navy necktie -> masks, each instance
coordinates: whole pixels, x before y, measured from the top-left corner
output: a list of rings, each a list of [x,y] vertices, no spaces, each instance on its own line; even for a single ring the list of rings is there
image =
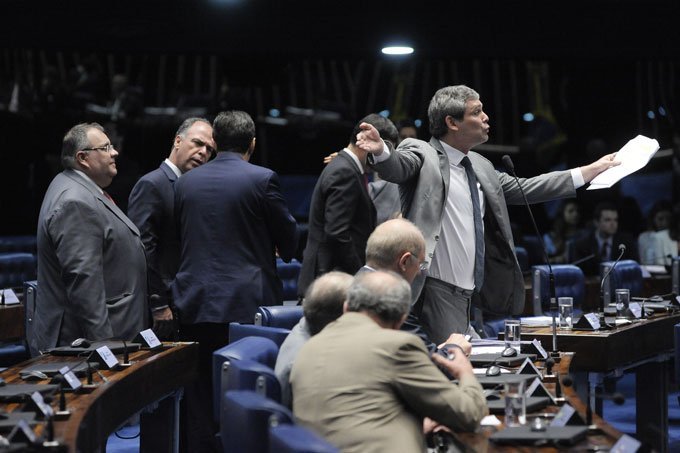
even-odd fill
[[[475,288],[478,293],[481,289],[484,278],[484,245],[483,226],[481,212],[481,207],[477,185],[477,180],[469,159],[466,155],[461,162],[466,172],[473,208],[473,215],[475,231],[475,254],[474,277]]]

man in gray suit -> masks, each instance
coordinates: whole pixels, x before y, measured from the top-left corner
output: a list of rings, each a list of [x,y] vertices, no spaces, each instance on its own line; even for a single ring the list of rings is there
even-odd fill
[[[162,339],[171,339],[173,321],[171,284],[179,268],[180,247],[178,234],[175,227],[174,206],[174,183],[183,174],[207,162],[216,149],[212,136],[212,126],[206,119],[193,117],[183,121],[176,132],[170,154],[157,169],[143,176],[135,185],[129,197],[128,216],[139,229],[147,254],[149,289],[154,331]]]
[[[384,179],[400,184],[403,215],[420,227],[426,239],[426,265],[429,275],[416,277],[413,286],[416,312],[424,328],[435,342],[441,342],[453,331],[475,333],[469,329],[472,294],[483,310],[500,315],[521,314],[525,297],[523,277],[515,255],[506,203],[522,205],[523,199],[516,182],[511,176],[496,171],[490,161],[470,149],[487,141],[490,128],[488,116],[484,113],[478,93],[465,85],[443,87],[436,92],[429,105],[428,114],[432,137],[429,143],[415,139],[405,139],[396,150],[381,140],[379,133],[371,125],[363,125],[356,144],[373,155],[367,160]],[[519,181],[530,204],[575,195],[575,190],[603,171],[617,164],[610,154],[589,165],[571,170],[550,173]]]
[[[61,158],[65,170],[54,178],[45,195],[40,211],[37,231],[38,261],[38,292],[34,318],[34,336],[28,340],[33,352],[68,344],[80,336],[94,341],[111,338],[130,340],[140,331],[148,326],[146,267],[144,248],[137,228],[116,205],[104,191],[117,173],[116,162],[117,153],[101,126],[96,123],[75,125],[64,137]]]

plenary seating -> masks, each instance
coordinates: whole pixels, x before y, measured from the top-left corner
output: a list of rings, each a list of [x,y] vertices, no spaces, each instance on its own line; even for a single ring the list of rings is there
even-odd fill
[[[298,425],[281,424],[269,427],[269,453],[339,453],[340,450],[309,429]]]
[[[0,288],[21,287],[25,281],[36,279],[37,267],[37,260],[34,254],[22,252],[11,252],[9,253],[0,253]]]
[[[643,282],[642,269],[639,263],[633,260],[621,260],[616,265],[607,278],[603,285],[604,300],[609,303],[614,301],[614,294],[616,289],[629,289],[631,297],[637,297],[642,295],[643,287]],[[608,261],[600,263],[600,275],[602,279],[614,264],[614,261]]]
[[[303,310],[302,306],[262,306],[258,307],[254,320],[254,324],[262,326],[283,328],[288,329],[292,329],[299,321],[303,315]]]
[[[229,342],[232,343],[242,338],[253,336],[269,338],[279,347],[291,331],[288,329],[273,327],[260,326],[249,324],[241,324],[232,322],[229,326]]]
[[[24,337],[22,340],[6,344],[0,344],[0,367],[7,367],[29,359],[38,355],[38,351],[30,351],[28,344],[28,340],[31,336],[33,331],[32,324],[37,292],[37,281],[27,281],[23,283],[24,317]]]
[[[580,310],[585,296],[585,277],[582,270],[578,266],[567,264],[556,265],[552,265],[553,273],[555,280],[555,294],[557,298],[562,297],[572,297],[574,304],[574,311]],[[532,290],[533,312],[535,316],[539,316],[550,311],[550,298],[549,269],[547,265],[537,265],[532,267]]]
[[[265,453],[269,451],[269,427],[282,424],[293,424],[293,416],[288,408],[254,391],[246,390],[231,390],[224,393],[222,400],[222,410],[220,428],[220,436],[224,452],[235,453]]]
[[[37,255],[37,236],[33,235],[15,235],[13,236],[0,236],[0,253],[27,253]]]
[[[263,337],[249,336],[235,341],[213,352],[212,358],[214,417],[216,422],[219,418],[219,407],[222,396],[229,387],[229,368],[233,362],[243,360],[254,361],[262,364],[273,370],[278,353],[278,347],[271,339]]]
[[[298,301],[298,287],[297,283],[301,268],[301,264],[298,260],[293,259],[288,263],[284,262],[281,258],[276,258],[276,264],[277,274],[282,282],[283,288],[283,298],[282,302],[287,301]]]

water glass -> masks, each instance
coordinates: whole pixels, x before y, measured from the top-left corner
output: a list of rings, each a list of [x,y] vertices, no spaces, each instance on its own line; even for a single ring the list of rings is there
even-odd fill
[[[626,318],[628,314],[630,299],[630,293],[629,289],[615,289],[616,311],[616,316],[620,318]]]
[[[526,424],[526,409],[525,380],[521,379],[522,380],[509,381],[504,384],[505,412],[505,424],[509,427],[518,426]]]
[[[573,315],[573,297],[558,297],[559,319],[559,329],[571,329],[573,325],[572,323]]]
[[[507,347],[511,347],[515,349],[519,352],[520,350],[521,328],[520,320],[512,319],[506,319],[505,322],[505,342]]]

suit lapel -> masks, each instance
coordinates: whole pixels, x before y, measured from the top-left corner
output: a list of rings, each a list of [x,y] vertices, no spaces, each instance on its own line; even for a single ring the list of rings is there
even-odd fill
[[[139,231],[132,221],[122,212],[115,203],[107,198],[94,183],[82,177],[71,170],[65,170],[65,175],[88,190],[97,198],[117,217],[131,230],[138,236],[140,235]]]
[[[355,172],[355,177],[359,183],[363,195],[366,202],[372,205],[372,203],[368,190],[367,185],[364,184],[364,179],[365,175],[361,173],[361,170],[357,166],[356,162],[349,156],[347,156],[345,152],[340,152],[338,156],[344,158],[345,165],[351,166],[351,167]]]
[[[450,181],[450,165],[448,157],[439,140],[433,137],[432,137],[429,142],[431,146],[435,149],[438,158],[440,171],[442,179],[442,183],[444,188],[443,199],[442,197],[443,202],[441,208],[440,217],[445,207],[449,189]]]
[[[168,165],[165,161],[161,163],[160,168],[164,173],[167,177],[170,182],[173,183],[177,180],[177,176]]]

